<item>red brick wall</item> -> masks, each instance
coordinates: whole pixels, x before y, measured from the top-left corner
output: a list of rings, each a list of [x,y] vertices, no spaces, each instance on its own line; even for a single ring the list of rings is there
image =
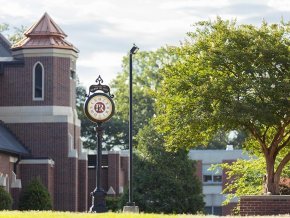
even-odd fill
[[[229,203],[229,204],[222,206],[222,215],[225,216],[230,215],[234,215],[234,211],[233,210],[237,207],[237,203]]]
[[[11,192],[10,193],[13,199],[13,203],[12,208],[13,210],[17,210],[19,205],[19,201],[21,190],[20,188],[11,188]]]
[[[28,106],[41,105],[70,106],[76,102],[70,101],[71,92],[74,91],[74,87],[71,87],[74,83],[71,84],[70,77],[70,58],[52,57],[28,57],[24,58],[25,64],[23,65],[10,65],[5,67],[4,75],[1,76],[0,81],[0,106]],[[32,89],[33,85],[33,70],[34,64],[38,61],[42,63],[44,67],[44,101],[33,101],[32,97],[33,93]],[[1,93],[10,93],[8,94],[3,94]]]
[[[123,186],[123,189],[125,189],[126,185],[127,187],[129,182],[128,179],[129,174],[128,176],[129,171],[128,173],[129,163],[129,157],[121,157],[121,167],[120,182],[120,186]]]
[[[119,180],[120,176],[120,154],[108,154],[108,184],[108,188],[112,187],[116,193],[119,193],[119,188],[120,184]]]
[[[286,214],[290,214],[290,196],[288,195],[281,196],[277,195],[272,195],[270,196],[242,196],[240,200],[240,213],[242,216],[263,215],[271,215]]]
[[[195,168],[196,166],[196,175],[199,179],[201,183],[203,181],[202,176],[202,161],[201,160],[197,160],[196,163]]]
[[[33,156],[38,157],[51,157],[55,163],[54,198],[54,210],[71,211],[78,211],[78,177],[79,179],[78,170],[78,158],[68,158],[68,133],[72,127],[70,129],[68,123],[28,123],[26,124],[8,124],[9,128],[15,133],[26,146],[30,148]]]
[[[88,178],[87,161],[88,160],[79,160],[79,191],[78,204],[79,206],[78,211],[79,211],[83,212],[88,210],[88,182],[87,184]]]
[[[20,164],[20,171],[22,187],[24,189],[29,183],[32,179],[39,178],[41,181],[47,188],[52,198],[53,201],[54,197],[54,172],[53,174],[54,169],[52,165],[48,164]]]
[[[10,175],[11,174],[10,169],[11,171],[10,166],[10,155],[4,153],[0,153],[0,173],[6,174]]]
[[[56,157],[62,158],[68,156],[68,123],[25,123],[21,124],[19,123],[17,124],[6,124],[17,136],[31,151],[33,156],[40,157],[52,157],[53,160],[56,161]]]
[[[74,102],[70,101],[70,97],[72,94],[72,90],[75,94],[75,89],[71,89],[70,84],[71,86],[70,75],[70,60],[71,59],[67,58],[54,57],[53,60],[53,72],[55,72],[53,75],[53,81],[49,81],[53,83],[53,105],[66,106],[70,106],[75,104],[75,100]]]

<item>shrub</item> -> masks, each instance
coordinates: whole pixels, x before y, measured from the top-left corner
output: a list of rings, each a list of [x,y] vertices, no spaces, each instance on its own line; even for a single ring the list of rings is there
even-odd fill
[[[48,191],[45,186],[41,183],[40,179],[33,179],[28,185],[22,192],[19,201],[19,209],[22,210],[51,210],[52,208],[52,203],[50,195]]]
[[[0,188],[0,210],[8,210],[12,209],[12,205],[13,201],[11,195],[5,190],[1,187]]]
[[[120,197],[111,197],[107,196],[106,199],[106,204],[108,211],[116,212],[120,210],[119,204],[120,200]]]

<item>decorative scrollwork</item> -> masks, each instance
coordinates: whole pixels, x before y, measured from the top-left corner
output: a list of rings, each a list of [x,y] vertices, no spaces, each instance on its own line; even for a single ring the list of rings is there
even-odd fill
[[[97,79],[94,81],[99,84],[95,85],[91,85],[89,88],[89,94],[85,96],[88,97],[89,97],[91,93],[95,93],[97,91],[103,91],[104,93],[108,93],[108,94],[110,98],[114,98],[114,94],[113,96],[110,92],[110,90],[109,86],[100,84],[103,83],[103,80],[100,75],[99,75]]]

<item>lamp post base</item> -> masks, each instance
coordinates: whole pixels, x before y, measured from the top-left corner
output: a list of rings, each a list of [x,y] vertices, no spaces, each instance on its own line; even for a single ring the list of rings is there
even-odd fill
[[[95,190],[95,191],[91,193],[93,199],[93,203],[89,211],[89,212],[94,213],[103,213],[108,211],[106,207],[106,203],[105,199],[106,193],[102,190]]]
[[[126,213],[139,213],[139,207],[135,205],[135,202],[128,202],[126,206],[123,207],[123,212]]]

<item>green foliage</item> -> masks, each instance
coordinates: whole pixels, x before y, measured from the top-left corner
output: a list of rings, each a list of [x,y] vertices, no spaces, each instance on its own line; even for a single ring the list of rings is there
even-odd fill
[[[0,33],[8,30],[9,29],[9,25],[6,23],[2,24],[0,24]]]
[[[268,178],[267,182],[268,188],[271,192],[276,194],[279,178],[283,168],[289,163],[290,157],[289,147],[290,139],[290,83],[290,58],[289,53],[290,41],[289,37],[290,29],[290,23],[271,24],[263,23],[259,28],[252,25],[237,25],[235,21],[224,21],[217,17],[217,21],[201,22],[196,24],[195,31],[188,34],[189,38],[181,47],[171,50],[180,57],[177,62],[162,69],[163,82],[157,96],[157,107],[158,115],[156,121],[157,128],[164,136],[167,146],[173,150],[182,147],[189,148],[196,145],[207,144],[215,135],[219,131],[243,130],[249,138],[245,143],[245,148],[252,153],[263,153],[266,161]],[[277,157],[279,153],[284,153],[279,162]]]
[[[10,32],[11,33],[7,34],[6,35],[9,41],[13,44],[14,44],[18,42],[22,39],[24,35],[23,35],[25,31],[27,28],[25,26],[17,27],[13,27],[13,30],[11,30],[11,28],[8,24],[4,23],[5,24],[0,24],[0,33]]]
[[[138,148],[134,160],[133,170],[134,174],[133,199],[140,208],[141,211],[152,213],[196,213],[203,210],[204,205],[200,181],[198,179],[195,175],[195,170],[194,163],[188,159],[188,153],[183,150],[179,150],[175,152],[166,151],[163,145],[163,140],[161,136],[157,134],[153,126],[151,124],[140,130],[138,137]],[[123,206],[128,199],[128,192],[125,192],[122,198]]]
[[[217,167],[221,167],[226,174],[227,180],[224,188],[222,193],[227,195],[227,197],[223,204],[227,204],[235,197],[239,197],[245,195],[258,195],[263,193],[263,178],[266,173],[265,166],[265,161],[263,157],[259,158],[251,158],[248,160],[239,159],[232,163],[224,163],[215,165],[210,169],[214,171]]]
[[[122,208],[120,206],[120,197],[116,197],[106,196],[106,206],[108,210],[109,211],[113,212],[117,212],[121,210]]]
[[[227,199],[222,204],[228,204],[232,198],[239,197],[245,195],[259,195],[264,193],[265,185],[266,165],[265,158],[260,153],[258,156],[252,157],[248,160],[243,159],[239,159],[235,162],[218,164],[212,166],[211,170],[215,170],[216,168],[221,167],[226,174],[227,182],[223,190],[223,194],[227,194]],[[290,178],[290,166],[288,165],[283,169],[282,176],[284,178]],[[287,194],[289,190],[289,187],[280,184],[280,194]],[[283,156],[283,154],[280,155]]]
[[[43,185],[39,179],[33,179],[22,192],[19,201],[19,209],[22,210],[51,210],[52,208],[52,203],[50,195],[48,191],[44,185]]]
[[[191,146],[207,140],[211,136],[221,129],[231,130],[239,128],[244,129],[249,125],[258,128],[264,126],[276,126],[282,121],[286,122],[289,118],[289,95],[290,91],[288,65],[290,61],[288,48],[290,41],[284,37],[288,30],[288,26],[279,26],[263,24],[260,29],[250,25],[237,26],[235,22],[223,21],[219,19],[217,21],[200,23],[196,26],[196,32],[189,34],[189,39],[183,46],[172,51],[179,55],[179,61],[163,69],[164,82],[158,97],[158,104],[160,112],[160,125],[164,133],[174,133],[166,135],[167,142],[174,146]],[[184,139],[180,141],[182,133]]]
[[[12,205],[13,201],[11,196],[6,190],[5,191],[3,187],[0,187],[0,211],[3,210],[10,210],[12,209]]]

